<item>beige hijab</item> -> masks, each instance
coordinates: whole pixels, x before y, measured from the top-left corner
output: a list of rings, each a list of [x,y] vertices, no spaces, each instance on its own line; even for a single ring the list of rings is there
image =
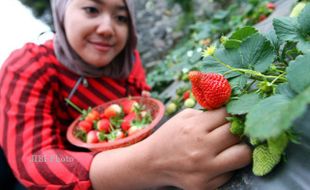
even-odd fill
[[[51,0],[51,4],[53,17],[53,21],[56,33],[54,43],[55,53],[59,61],[70,70],[75,73],[84,77],[100,77],[105,76],[113,78],[126,78],[129,74],[132,68],[134,60],[133,53],[136,47],[137,41],[137,37],[135,28],[134,13],[134,5],[133,0],[124,0],[127,6],[129,14],[130,19],[129,26],[129,38],[127,43],[124,49],[109,65],[99,68],[93,66],[83,61],[80,57],[70,46],[66,37],[64,26],[64,17],[66,9],[66,5],[71,0]]]

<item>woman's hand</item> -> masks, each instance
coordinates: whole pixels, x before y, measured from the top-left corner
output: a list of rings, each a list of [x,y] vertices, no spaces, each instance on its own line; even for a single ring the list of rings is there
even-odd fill
[[[168,121],[152,135],[144,141],[151,151],[151,160],[159,175],[164,176],[163,183],[169,185],[173,185],[186,190],[205,189],[214,189],[222,185],[232,177],[232,171],[245,166],[250,163],[251,157],[251,152],[249,147],[244,144],[239,144],[240,138],[231,134],[229,130],[230,124],[226,120],[227,114],[224,107],[217,110],[204,112],[192,109],[186,109],[175,116]]]

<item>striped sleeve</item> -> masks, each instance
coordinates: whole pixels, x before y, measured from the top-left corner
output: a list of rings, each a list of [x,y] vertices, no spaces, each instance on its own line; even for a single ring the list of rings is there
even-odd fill
[[[66,149],[63,140],[63,135],[57,124],[59,123],[53,114],[55,110],[55,94],[52,80],[58,80],[49,73],[54,68],[48,64],[49,57],[52,53],[52,49],[40,48],[38,52],[34,52],[33,49],[38,48],[34,45],[28,45],[28,47],[13,53],[8,59],[1,69],[0,76],[0,144],[15,175],[20,182],[29,189],[91,189],[91,183],[89,179],[89,170],[94,154],[86,152],[74,152]]]

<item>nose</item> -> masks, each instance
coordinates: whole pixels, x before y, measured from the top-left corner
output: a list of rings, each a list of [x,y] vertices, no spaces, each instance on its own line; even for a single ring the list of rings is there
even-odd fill
[[[98,25],[96,32],[101,35],[105,37],[109,37],[113,36],[114,32],[113,21],[110,15],[104,15],[97,21],[99,22]]]

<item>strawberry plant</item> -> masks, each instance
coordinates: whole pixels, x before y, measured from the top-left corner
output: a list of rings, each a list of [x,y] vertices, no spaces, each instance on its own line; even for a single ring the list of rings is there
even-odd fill
[[[249,26],[238,29],[218,45],[207,48],[203,53],[203,59],[199,64],[203,66],[200,70],[205,75],[215,75],[215,73],[223,75],[229,82],[232,89],[231,96],[227,103],[227,110],[231,115],[230,119],[233,123],[231,131],[235,134],[238,134],[248,140],[253,145],[253,165],[252,170],[255,175],[259,176],[263,176],[271,172],[284,156],[287,145],[292,142],[296,142],[298,138],[294,132],[298,126],[294,126],[294,121],[304,114],[310,101],[310,4],[307,4],[301,12],[298,17],[289,17],[277,18],[273,20],[273,24],[274,30],[267,34],[263,34],[259,32],[254,28]],[[205,101],[212,100],[212,96],[203,96],[200,94],[205,94],[203,88],[206,82],[205,81],[199,89],[196,99],[204,107],[208,109],[213,109],[213,107],[205,106]],[[192,79],[193,93],[197,85]],[[207,88],[205,92],[209,93]]]

